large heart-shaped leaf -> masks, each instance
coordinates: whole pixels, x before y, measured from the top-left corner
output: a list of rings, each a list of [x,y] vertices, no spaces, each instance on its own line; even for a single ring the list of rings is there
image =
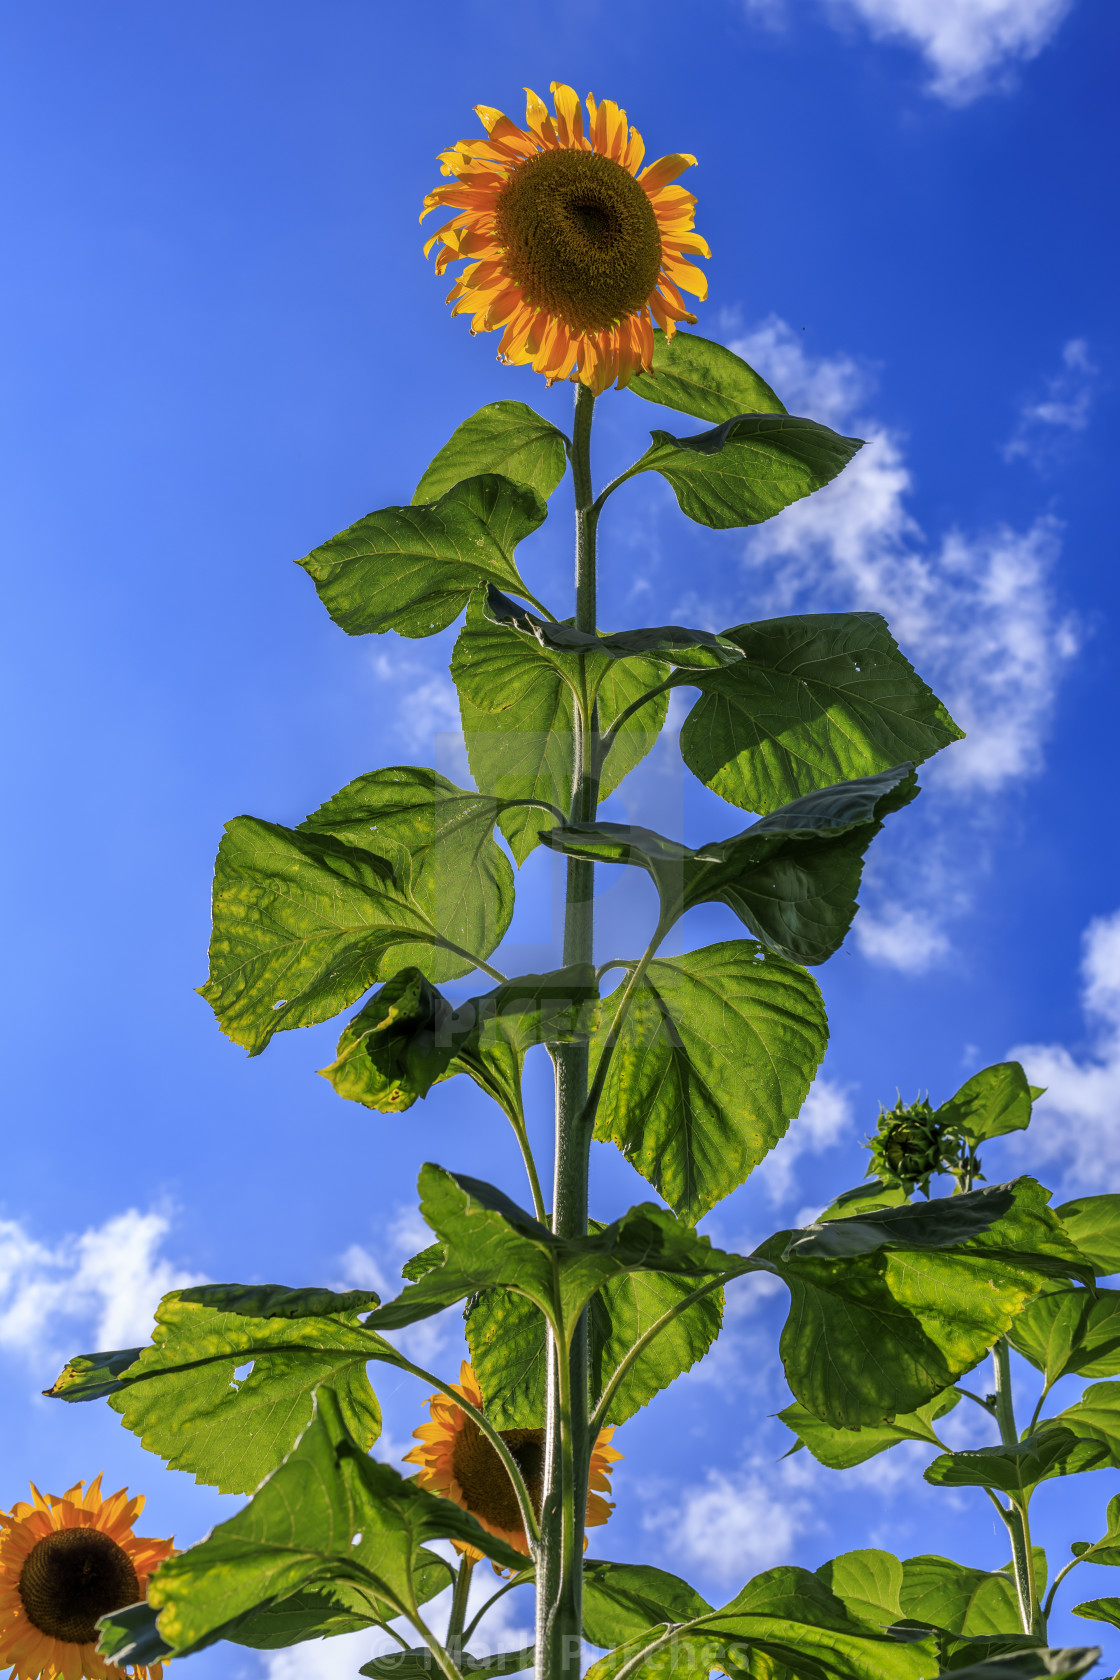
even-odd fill
[[[612,1647],[637,1637],[666,1620],[682,1623],[710,1613],[712,1608],[694,1588],[677,1576],[649,1565],[625,1564],[596,1559],[585,1562],[583,1578],[583,1605],[584,1635],[592,1644],[602,1647]]]
[[[417,1569],[440,1564],[424,1543],[448,1537],[463,1541],[507,1567],[520,1567],[521,1555],[489,1533],[454,1502],[427,1492],[388,1466],[371,1460],[350,1434],[332,1389],[318,1389],[315,1414],[293,1451],[243,1510],[215,1528],[205,1540],[168,1561],[151,1581],[148,1599],[158,1612],[157,1631],[176,1656],[199,1650],[244,1618],[309,1587],[325,1590],[346,1609],[368,1608],[369,1620],[392,1617],[416,1602]]]
[[[635,1168],[683,1216],[694,1221],[741,1183],[779,1140],[804,1101],[827,1044],[827,1022],[819,989],[803,969],[767,953],[753,941],[741,940],[713,945],[673,959],[654,959],[637,991],[613,1048],[596,1118],[595,1137],[615,1143]],[[593,1050],[596,1060],[607,1051],[614,1012],[608,999]]]
[[[546,505],[536,490],[490,472],[454,484],[437,501],[409,507],[392,507],[372,513],[310,552],[299,564],[308,572],[326,609],[336,624],[351,635],[393,631],[410,638],[427,637],[447,627],[460,615],[479,582],[491,582],[540,605],[523,582],[513,557],[517,544],[540,526],[546,516]]]
[[[904,1560],[900,1601],[905,1617],[960,1635],[976,1636],[1020,1633],[1022,1629],[1015,1586],[1009,1573],[975,1569],[936,1555],[926,1554]]]
[[[724,799],[749,811],[768,812],[793,799],[842,780],[872,775],[906,760],[919,763],[963,735],[940,702],[901,653],[880,615],[867,612],[794,616],[736,626],[720,637],[742,649],[744,659],[690,678],[683,672],[674,681],[702,689],[681,730],[681,753],[691,770]]]
[[[366,1363],[375,1356],[396,1360],[395,1350],[362,1327],[359,1316],[378,1306],[379,1296],[362,1290],[339,1294],[323,1289],[290,1290],[277,1286],[206,1285],[170,1293],[158,1305],[152,1345],[118,1357],[110,1378],[104,1353],[71,1359],[48,1394],[71,1402],[108,1396],[110,1405],[148,1450],[223,1492],[251,1493],[286,1456],[311,1418],[315,1388],[329,1382],[351,1435],[367,1449],[381,1433],[380,1408],[366,1376]]]
[[[797,500],[824,486],[839,474],[862,445],[862,440],[845,437],[814,421],[785,414],[743,413],[705,432],[681,438],[660,430],[651,431],[652,445],[626,476],[655,469],[670,483],[683,513],[698,523],[720,529],[752,525],[770,518]]]
[[[295,830],[243,816],[229,823],[216,860],[210,978],[201,990],[228,1036],[257,1055],[277,1031],[324,1021],[354,1001],[373,984],[408,966],[420,969],[429,980],[451,979],[471,972],[503,938],[513,910],[512,872],[491,834],[500,808],[494,800],[459,789],[433,771],[398,766],[357,779]]]
[[[644,828],[605,822],[560,825],[540,836],[555,851],[596,862],[630,864],[645,868],[656,882],[661,902],[662,928],[666,929],[687,910],[705,902],[725,902],[763,944],[780,955],[803,964],[821,964],[839,948],[855,915],[864,854],[886,816],[914,798],[918,790],[911,765],[901,765],[890,771],[827,788],[785,805],[732,838],[691,849]]]
[[[654,331],[654,354],[651,368],[633,376],[627,388],[642,398],[717,424],[747,413],[785,413],[785,409],[768,384],[744,360],[724,346],[697,335],[678,330],[671,340],[659,328]]]
[[[497,474],[516,484],[533,489],[546,501],[566,472],[568,439],[565,434],[522,402],[504,400],[488,404],[460,424],[428,466],[412,498],[413,505],[435,502],[456,484],[481,474]]]

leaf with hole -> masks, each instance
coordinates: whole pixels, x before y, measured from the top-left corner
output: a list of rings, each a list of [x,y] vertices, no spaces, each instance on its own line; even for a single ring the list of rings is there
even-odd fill
[[[107,1396],[124,1425],[173,1468],[192,1472],[197,1480],[225,1492],[252,1493],[293,1447],[311,1418],[315,1388],[329,1382],[351,1435],[366,1449],[381,1435],[380,1407],[366,1375],[366,1363],[375,1357],[397,1362],[396,1350],[364,1328],[359,1317],[377,1306],[380,1298],[369,1291],[289,1290],[276,1285],[202,1285],[168,1294],[158,1306],[152,1345],[138,1350],[108,1389],[104,1354],[74,1358],[47,1394],[70,1402]]]

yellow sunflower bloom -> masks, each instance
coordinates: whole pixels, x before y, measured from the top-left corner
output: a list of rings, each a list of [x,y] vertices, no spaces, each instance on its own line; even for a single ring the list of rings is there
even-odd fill
[[[673,182],[697,160],[689,154],[672,154],[642,168],[645,143],[616,104],[587,97],[587,129],[578,97],[572,88],[553,82],[555,114],[529,89],[524,129],[492,107],[475,107],[488,138],[463,140],[441,155],[442,173],[455,181],[426,195],[421,219],[437,207],[454,207],[458,212],[427,241],[425,255],[438,245],[437,274],[461,258],[469,261],[448,297],[454,312],[472,315],[472,332],[504,329],[498,359],[510,364],[528,364],[548,379],[576,378],[598,395],[616,380],[619,389],[652,364],[654,322],[671,338],[680,322],[697,320],[685,307],[679,287],[703,299],[707,280],[688,258],[711,255],[705,241],[693,231],[695,197]]]
[[[450,1397],[438,1392],[429,1399],[430,1421],[412,1432],[422,1442],[404,1460],[419,1465],[418,1484],[461,1505],[489,1532],[527,1555],[529,1548],[517,1501],[503,1462],[473,1419]],[[601,1496],[611,1491],[610,1477],[612,1465],[624,1456],[610,1445],[615,1430],[608,1428],[600,1431],[593,1449],[585,1521],[590,1527],[605,1524],[615,1506]],[[500,1432],[523,1476],[530,1499],[539,1512],[542,1491],[544,1428],[525,1428]],[[475,1407],[482,1410],[481,1392],[471,1363],[462,1362],[460,1384],[451,1386]],[[456,1549],[478,1562],[483,1554],[467,1544],[452,1540]]]
[[[160,1680],[162,1665],[122,1669],[97,1656],[97,1618],[147,1597],[148,1575],[174,1551],[172,1541],[135,1536],[131,1527],[145,1505],[141,1496],[129,1500],[125,1489],[103,1498],[100,1474],[87,1489],[81,1481],[60,1497],[40,1494],[32,1483],[33,1503],[17,1503],[9,1513],[0,1512],[0,1669],[11,1668],[12,1680],[121,1680],[129,1672],[140,1680]]]

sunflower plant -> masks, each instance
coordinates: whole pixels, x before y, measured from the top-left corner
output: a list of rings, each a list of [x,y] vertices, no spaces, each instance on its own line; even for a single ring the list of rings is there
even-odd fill
[[[917,797],[916,767],[962,733],[873,612],[798,614],[711,631],[666,624],[604,632],[596,611],[598,523],[608,499],[651,471],[669,483],[685,518],[717,530],[758,524],[835,479],[861,443],[789,412],[761,376],[730,350],[697,334],[681,294],[705,295],[686,153],[650,162],[624,111],[554,84],[553,110],[530,92],[523,126],[479,106],[484,135],[451,146],[423,210],[453,212],[428,241],[439,269],[465,262],[449,298],[477,332],[500,332],[499,358],[574,385],[570,434],[516,400],[492,402],[463,422],[424,472],[410,504],[372,512],[301,561],[331,619],[349,634],[427,637],[463,619],[451,658],[473,788],[421,765],[372,768],[293,827],[247,815],[228,823],[215,868],[209,1001],[225,1034],[256,1056],[279,1033],[353,1009],[325,1075],[340,1097],[386,1115],[403,1114],[449,1078],[474,1080],[510,1121],[525,1165],[524,1186],[498,1187],[430,1162],[419,1168],[420,1211],[433,1235],[390,1302],[369,1291],[224,1283],[175,1291],[162,1301],[150,1346],[74,1358],[50,1391],[66,1401],[104,1398],[166,1463],[249,1502],[205,1539],[145,1574],[125,1556],[111,1589],[82,1598],[68,1669],[33,1641],[18,1648],[21,1680],[143,1668],[224,1640],[263,1650],[367,1628],[397,1647],[361,1669],[380,1680],[537,1670],[542,1680],[573,1680],[585,1640],[601,1649],[595,1680],[715,1670],[739,1680],[919,1680],[951,1668],[960,1677],[1081,1674],[1094,1653],[1050,1651],[1026,1500],[1042,1478],[1120,1458],[1107,1397],[1016,1434],[1007,1375],[1011,1344],[1047,1374],[1120,1372],[1102,1271],[1120,1263],[1120,1198],[1057,1210],[1033,1179],[981,1186],[977,1143],[1026,1122],[1033,1096],[1019,1068],[987,1069],[938,1112],[920,1103],[882,1117],[869,1179],[805,1229],[778,1231],[748,1255],[717,1249],[696,1225],[766,1157],[802,1106],[827,1045],[827,1016],[812,970],[838,950],[854,918],[864,856],[886,819]],[[703,1357],[720,1331],[724,1286],[757,1272],[781,1281],[791,1300],[780,1344],[795,1439],[827,1464],[855,1463],[906,1438],[939,1446],[929,1479],[983,1488],[1001,1509],[1013,1551],[1008,1573],[984,1576],[947,1561],[933,1587],[883,1552],[851,1553],[816,1571],[770,1568],[717,1610],[682,1579],[649,1566],[585,1558],[586,1529],[608,1519],[615,1430]],[[688,771],[751,820],[734,836],[700,846],[599,818],[599,805],[652,748],[677,687],[694,696],[678,742]],[[510,976],[497,966],[519,868],[540,845],[566,860],[562,966]],[[653,430],[650,449],[601,489],[591,470],[593,408],[610,384],[704,429]],[[569,470],[575,506],[575,598],[549,605],[525,581],[518,556]],[[659,905],[643,949],[605,954],[594,940],[597,865],[644,869]],[[369,1368],[411,1373],[435,1390],[407,1477],[375,1455],[382,1419]],[[994,1349],[995,1398],[973,1396],[999,1427],[1001,1446],[954,1453],[933,1427]],[[470,1358],[455,1381],[412,1360],[393,1334],[450,1309],[462,1310]],[[604,1221],[590,1215],[591,1142],[614,1145],[651,1186],[652,1198]],[[532,1152],[521,1088],[526,1054],[543,1045],[556,1071],[552,1184]],[[487,1657],[470,1652],[488,1606],[525,1583],[536,1592],[535,1646]],[[39,1508],[10,1522],[7,1605],[49,1639],[50,1617],[25,1581],[27,1537],[46,1531]],[[670,930],[707,902],[730,908],[743,937],[664,956]],[[468,1620],[472,1572],[485,1559],[506,1579]],[[1110,1532],[1078,1555],[1120,1559]],[[917,1196],[948,1170],[952,1194]],[[477,975],[466,997],[440,989]]]

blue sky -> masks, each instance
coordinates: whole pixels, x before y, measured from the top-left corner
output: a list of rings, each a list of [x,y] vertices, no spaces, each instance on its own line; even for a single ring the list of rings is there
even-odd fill
[[[331,625],[292,559],[371,509],[403,501],[456,423],[488,400],[517,397],[564,424],[571,393],[495,363],[494,345],[448,317],[415,221],[440,148],[475,129],[475,102],[520,112],[521,88],[562,80],[625,104],[654,154],[691,150],[711,287],[697,330],[737,346],[790,407],[869,440],[839,484],[750,534],[693,528],[648,475],[614,498],[602,526],[602,623],[726,625],[789,609],[876,608],[969,731],[878,843],[853,937],[821,973],[833,1045],[808,1106],[768,1165],[709,1222],[727,1243],[755,1242],[862,1175],[859,1140],[897,1089],[945,1098],[975,1069],[1019,1050],[1049,1095],[1026,1142],[990,1150],[989,1177],[1031,1169],[1064,1193],[1120,1181],[1120,899],[1115,877],[1116,566],[1115,79],[1120,18],[1106,0],[582,0],[389,8],[363,0],[196,0],[191,6],[50,1],[7,11],[0,123],[16,166],[7,183],[5,491],[8,574],[7,1112],[0,1196],[1,1503],[97,1473],[149,1495],[145,1531],[195,1539],[232,1503],[161,1467],[101,1407],[61,1408],[37,1397],[67,1353],[137,1340],[160,1293],[188,1279],[387,1284],[421,1240],[408,1209],[422,1159],[468,1169],[522,1194],[517,1158],[497,1116],[458,1080],[391,1124],[337,1098],[313,1072],[331,1059],[336,1026],[283,1035],[256,1061],[224,1040],[192,988],[204,979],[210,866],[222,822],[240,811],[295,822],[355,775],[385,762],[454,763],[456,716],[446,666],[452,640],[348,639]],[[816,1563],[858,1543],[1002,1563],[1000,1540],[977,1500],[927,1489],[902,1450],[843,1480],[783,1453],[777,1303],[744,1286],[710,1362],[622,1432],[617,1511],[596,1549],[673,1567],[716,1595],[772,1562]],[[697,841],[741,826],[739,816],[681,778],[668,740],[612,809]],[[193,1661],[200,1675],[339,1680],[368,1655],[340,1642],[270,1662],[227,1646]],[[623,393],[597,405],[596,473],[630,461],[665,414]],[[1070,1538],[1093,1537],[1114,1472],[1040,1496],[1059,1562]],[[511,944],[546,954],[554,944],[551,866],[538,854],[524,872]],[[649,907],[642,882],[603,880],[602,955],[626,954]],[[569,587],[570,532],[559,500],[554,517],[521,556],[554,604]],[[649,1191],[604,1148],[594,1166],[594,1211],[609,1218]],[[391,1453],[405,1448],[423,1393],[382,1380]],[[709,910],[686,926],[687,945],[734,935],[731,919]],[[530,1065],[537,1137],[547,1138],[547,1070]],[[453,1373],[460,1353],[451,1323],[426,1354]],[[1089,1624],[1058,1620],[1058,1640],[1084,1641]],[[1080,1596],[1119,1590],[1099,1571]]]

